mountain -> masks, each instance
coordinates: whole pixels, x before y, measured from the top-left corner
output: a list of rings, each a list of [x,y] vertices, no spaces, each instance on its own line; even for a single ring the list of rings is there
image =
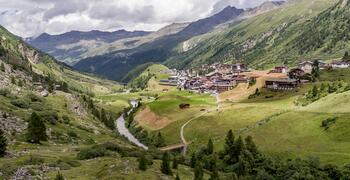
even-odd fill
[[[218,62],[243,62],[249,64],[252,68],[263,69],[271,68],[276,65],[285,64],[293,66],[304,59],[311,58],[333,58],[341,56],[347,48],[346,46],[336,48],[332,48],[331,53],[323,53],[312,37],[324,39],[323,45],[332,44],[332,41],[339,40],[339,44],[347,44],[347,39],[328,39],[326,35],[336,36],[336,34],[331,35],[331,33],[337,33],[340,31],[348,32],[342,28],[347,22],[347,20],[338,18],[335,22],[327,21],[323,23],[318,18],[326,19],[325,12],[332,12],[333,7],[338,7],[337,1],[316,0],[312,1],[302,0],[296,0],[294,1],[288,1],[281,7],[241,21],[230,25],[229,27],[223,30],[190,39],[187,43],[190,49],[186,51],[181,51],[167,59],[166,63],[169,67],[184,68],[195,67],[204,64]],[[348,17],[347,12],[343,11],[334,11],[335,14],[329,17],[329,19],[335,18],[335,15]],[[312,48],[312,46],[317,47],[307,52],[298,52],[302,47],[304,42],[308,42],[305,47]],[[322,32],[327,29],[334,29],[322,35]]]
[[[94,30],[94,31],[85,32],[77,31],[73,31],[58,35],[52,35],[44,33],[37,37],[29,38],[25,39],[27,43],[28,43],[36,48],[41,50],[53,56],[59,60],[68,63],[73,63],[77,61],[82,58],[81,55],[86,52],[92,47],[107,43],[111,43],[118,40],[128,38],[146,36],[152,32],[139,31],[129,32],[130,31],[121,30],[113,32],[108,32],[98,31]]]
[[[210,17],[191,23],[182,30],[175,34],[172,34],[161,37],[151,42],[143,44],[132,49],[122,50],[84,59],[75,64],[74,67],[79,70],[98,74],[113,80],[122,80],[124,75],[125,75],[135,67],[147,63],[154,62],[156,63],[163,62],[171,56],[172,56],[174,49],[181,43],[195,36],[207,33],[212,30],[217,26],[223,23],[234,20],[236,18],[245,11],[243,10],[232,7],[228,7],[220,12]]]
[[[287,2],[284,1],[264,1],[260,6],[253,8],[251,8],[245,11],[244,17],[246,17],[246,18],[251,16],[255,16],[272,10],[275,9],[279,8]]]
[[[87,58],[90,57],[94,57],[94,56],[106,54],[110,52],[123,50],[128,49],[132,49],[144,44],[153,42],[163,37],[175,34],[181,31],[190,24],[188,23],[173,23],[155,32],[153,32],[145,36],[141,36],[129,38],[122,39],[115,41],[111,43],[105,43],[95,44],[95,46],[89,46],[86,53],[81,54],[81,57]]]
[[[235,7],[228,6],[225,8],[220,12],[210,17],[203,19],[197,21],[192,23],[179,33],[181,35],[188,35],[192,36],[206,33],[214,29],[216,26],[221,24],[232,20],[236,18],[244,12],[244,10],[235,8]]]

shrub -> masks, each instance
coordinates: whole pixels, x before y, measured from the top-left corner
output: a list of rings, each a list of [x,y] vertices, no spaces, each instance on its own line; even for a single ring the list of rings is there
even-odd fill
[[[70,123],[70,119],[67,115],[63,115],[62,118],[62,122],[66,124],[69,124]]]
[[[39,112],[39,117],[40,115],[41,119],[54,125],[55,124],[56,124],[59,118],[58,114],[56,113],[58,112],[52,111],[41,111],[43,112]]]
[[[335,124],[337,119],[338,118],[329,118],[323,121],[322,122],[321,127],[325,128],[325,130],[329,129],[331,125]]]
[[[1,90],[0,88],[0,95],[3,96],[7,96],[11,94],[11,91],[10,90],[6,88],[2,88]]]
[[[45,109],[44,105],[40,102],[33,102],[31,103],[30,104],[30,108],[36,111],[41,111],[45,110]]]
[[[78,136],[76,132],[72,131],[68,131],[67,134],[69,136],[73,138],[77,138]]]
[[[93,159],[93,158],[102,157],[108,155],[108,153],[105,148],[102,147],[97,145],[98,146],[94,146],[90,148],[83,149],[77,154],[77,158],[80,160]]]
[[[16,100],[12,100],[11,103],[13,105],[20,108],[29,108],[29,102],[27,100],[23,99],[14,99]]]
[[[30,157],[24,161],[24,164],[27,165],[39,165],[44,163],[44,159],[38,156],[34,155],[30,155]]]
[[[28,95],[27,93],[27,98],[30,99],[31,102],[41,102],[42,101],[41,97],[40,97],[33,93],[29,93]]]

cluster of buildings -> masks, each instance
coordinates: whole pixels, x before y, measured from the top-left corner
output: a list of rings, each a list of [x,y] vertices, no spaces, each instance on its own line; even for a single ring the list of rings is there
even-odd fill
[[[221,93],[233,89],[237,84],[242,83],[247,83],[253,79],[244,75],[241,73],[249,71],[248,67],[244,64],[240,63],[232,64],[221,64],[217,63],[210,65],[204,65],[198,69],[194,69],[183,71],[173,71],[171,75],[168,79],[164,79],[159,82],[161,85],[176,86],[181,90],[188,90],[197,92],[202,93]]]
[[[168,72],[162,72],[170,75],[168,79],[163,79],[158,82],[162,85],[175,86],[180,90],[188,90],[203,93],[220,93],[231,90],[240,83],[248,83],[256,80],[260,76],[252,76],[254,75],[246,76],[247,72],[253,71],[247,67],[247,65],[241,63],[231,64],[224,64],[216,63],[211,65],[204,65],[199,68],[195,69],[178,71],[174,69],[172,70],[165,70]],[[308,76],[309,78],[315,63],[313,62],[317,61],[320,69],[350,68],[350,63],[345,61],[335,61],[331,63],[326,63],[322,60],[314,60],[312,61],[306,61],[302,62],[295,68],[291,69],[287,66],[278,66],[273,69],[264,77],[265,81],[265,88],[276,90],[281,90],[285,91],[294,89],[309,81]],[[273,74],[275,73],[285,74],[285,76],[278,77],[268,74]]]

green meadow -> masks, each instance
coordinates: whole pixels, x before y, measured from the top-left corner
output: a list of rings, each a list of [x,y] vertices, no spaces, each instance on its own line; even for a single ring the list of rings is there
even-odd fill
[[[190,152],[207,143],[211,137],[218,148],[223,148],[224,139],[228,130],[232,129],[236,136],[243,136],[252,135],[261,150],[270,154],[276,155],[282,158],[293,158],[297,157],[306,158],[310,156],[315,156],[320,158],[322,162],[330,163],[343,164],[350,161],[350,92],[337,93],[333,93],[323,98],[304,107],[295,105],[296,100],[312,89],[313,84],[306,84],[294,91],[284,92],[279,92],[262,89],[260,91],[260,96],[239,102],[233,102],[227,101],[220,104],[220,108],[218,109],[214,98],[208,95],[193,95],[187,92],[173,92],[161,95],[156,101],[146,104],[156,114],[162,117],[166,117],[172,121],[169,125],[159,130],[153,131],[153,133],[160,132],[162,133],[168,144],[176,144],[181,142],[180,135],[181,126],[189,120],[199,114],[201,107],[211,111],[197,118],[187,125],[184,132],[186,140],[191,142],[190,148]],[[347,70],[334,70],[332,71],[322,71],[320,81],[316,83],[319,87],[321,83],[329,83],[340,80],[347,83],[350,72]],[[322,126],[322,122],[330,118],[335,118],[336,122],[326,129]],[[192,108],[182,111],[177,106],[182,103],[190,103]],[[333,79],[328,76],[334,77],[337,76],[337,79]]]

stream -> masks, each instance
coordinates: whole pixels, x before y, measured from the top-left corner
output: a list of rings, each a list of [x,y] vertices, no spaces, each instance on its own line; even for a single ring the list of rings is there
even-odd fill
[[[117,130],[119,133],[121,135],[125,137],[131,142],[139,147],[144,148],[142,149],[148,150],[148,147],[143,144],[136,138],[133,135],[125,125],[125,120],[123,115],[121,115],[116,121]],[[131,115],[130,114],[134,108],[136,108],[138,104],[138,101],[132,100],[134,101],[130,101],[131,105],[132,105],[132,109],[127,113],[127,115]]]

